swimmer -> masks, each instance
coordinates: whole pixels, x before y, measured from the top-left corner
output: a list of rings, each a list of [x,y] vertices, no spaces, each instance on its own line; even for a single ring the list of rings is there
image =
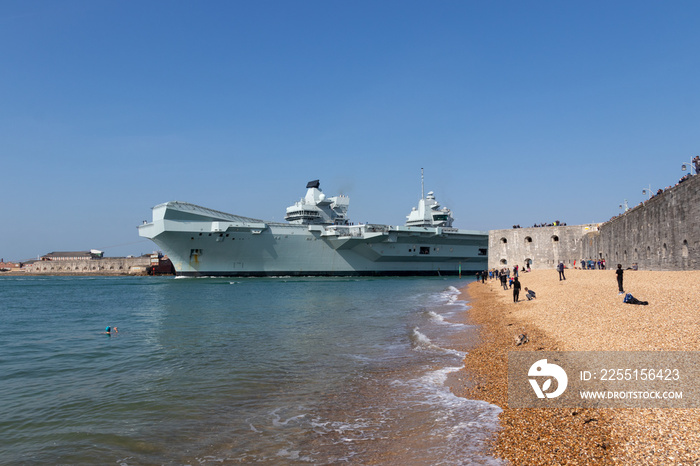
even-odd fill
[[[113,327],[107,326],[104,333],[107,334],[118,333],[118,331],[117,327]]]

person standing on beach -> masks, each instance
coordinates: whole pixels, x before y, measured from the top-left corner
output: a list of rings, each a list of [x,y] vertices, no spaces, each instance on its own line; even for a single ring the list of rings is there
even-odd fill
[[[566,280],[564,273],[564,265],[561,261],[557,267],[557,269],[559,273],[559,280]]]
[[[513,281],[513,298],[514,302],[518,302],[519,300],[519,292],[521,288],[521,285],[517,276],[516,276]]]
[[[508,278],[508,273],[503,270],[501,270],[500,275],[501,284],[502,284],[504,290],[508,290],[508,282],[507,284]]]
[[[624,293],[623,286],[623,274],[624,272],[622,268],[621,264],[617,264],[617,271],[616,269],[617,280],[619,291],[618,295],[619,294],[623,294]]]

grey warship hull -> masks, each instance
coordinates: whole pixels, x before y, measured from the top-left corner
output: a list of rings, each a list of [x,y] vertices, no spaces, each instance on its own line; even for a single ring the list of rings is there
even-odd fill
[[[307,276],[454,275],[485,270],[487,266],[488,233],[437,226],[419,226],[294,224],[269,222],[225,213],[182,202],[169,202],[153,207],[153,221],[139,226],[139,235],[150,239],[170,258],[179,276]]]

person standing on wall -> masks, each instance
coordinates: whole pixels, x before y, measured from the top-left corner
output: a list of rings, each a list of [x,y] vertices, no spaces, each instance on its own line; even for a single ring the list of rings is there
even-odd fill
[[[618,295],[619,294],[623,294],[624,293],[623,286],[623,274],[624,272],[622,268],[621,264],[617,264],[617,271],[616,269],[617,280],[619,291]]]

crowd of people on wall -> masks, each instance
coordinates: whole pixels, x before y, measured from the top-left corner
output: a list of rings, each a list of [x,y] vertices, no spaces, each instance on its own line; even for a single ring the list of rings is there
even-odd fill
[[[700,156],[695,156],[692,160],[694,167],[695,171],[695,175],[690,172],[680,178],[678,182],[673,186],[668,186],[662,189],[658,189],[655,194],[652,194],[650,198],[646,200],[641,202],[636,206],[628,210],[631,210],[637,207],[645,205],[649,201],[657,196],[662,194],[668,190],[673,188],[688,180],[692,177],[700,173]],[[627,211],[622,213],[611,217],[609,221],[611,221],[624,215]]]
[[[555,221],[551,223],[541,223],[532,225],[532,228],[548,227],[557,226],[566,226],[567,224],[558,220]],[[513,229],[523,228],[519,225],[519,224],[517,225],[513,225]]]

